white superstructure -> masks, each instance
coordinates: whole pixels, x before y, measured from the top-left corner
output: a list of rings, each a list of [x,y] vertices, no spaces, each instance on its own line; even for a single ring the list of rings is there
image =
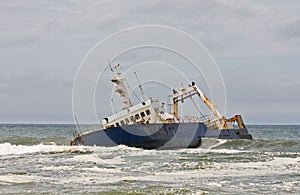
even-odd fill
[[[163,123],[173,122],[177,121],[173,114],[167,113],[163,105],[158,98],[151,98],[135,105],[133,105],[128,94],[126,85],[126,81],[124,77],[123,77],[121,73],[117,73],[117,75],[110,80],[115,84],[115,92],[119,94],[122,100],[123,104],[122,110],[110,116],[106,117],[102,120],[102,125],[103,129],[111,128],[125,125],[136,124]]]

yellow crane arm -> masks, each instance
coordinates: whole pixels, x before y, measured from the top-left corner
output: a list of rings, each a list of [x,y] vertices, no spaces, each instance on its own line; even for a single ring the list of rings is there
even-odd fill
[[[220,113],[212,103],[202,91],[195,85],[192,86],[199,96],[204,102],[207,106],[213,113],[216,117],[216,118],[221,119],[223,117]]]

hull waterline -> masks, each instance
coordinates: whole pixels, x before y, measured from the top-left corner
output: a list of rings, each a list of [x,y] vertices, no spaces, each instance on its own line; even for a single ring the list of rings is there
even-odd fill
[[[205,136],[207,129],[206,125],[202,123],[170,123],[166,124],[160,123],[162,124],[137,124],[111,128],[111,129],[98,130],[78,135],[71,143],[71,145],[100,146],[107,146],[107,147],[119,145],[124,145],[132,147],[142,148],[147,149],[162,149],[185,148],[193,148],[197,147],[201,145],[201,138]]]

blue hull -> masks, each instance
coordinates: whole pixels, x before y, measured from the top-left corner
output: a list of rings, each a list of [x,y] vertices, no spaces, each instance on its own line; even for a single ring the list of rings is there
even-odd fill
[[[201,145],[201,137],[204,137],[207,131],[206,125],[202,123],[170,123],[166,124],[138,124],[116,127],[110,129],[98,130],[87,133],[82,134],[75,138],[71,143],[72,145],[103,146],[107,146],[126,145],[132,147],[142,148],[147,149],[162,149],[185,148],[192,148],[197,147]]]
[[[245,128],[241,128],[243,129],[234,129],[218,130],[219,129],[211,130],[207,130],[207,131],[204,137],[214,138],[223,139],[252,139],[252,138],[251,134],[249,134],[247,129]]]

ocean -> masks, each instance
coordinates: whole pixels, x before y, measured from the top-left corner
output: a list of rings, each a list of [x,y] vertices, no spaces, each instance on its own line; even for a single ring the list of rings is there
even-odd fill
[[[123,146],[111,147],[101,147],[69,146],[75,126],[71,125],[47,124],[0,124],[0,194],[145,194],[288,194],[300,194],[300,126],[284,125],[252,125],[247,127],[254,140],[231,140],[203,139],[201,147],[193,149],[161,150],[147,150]]]

